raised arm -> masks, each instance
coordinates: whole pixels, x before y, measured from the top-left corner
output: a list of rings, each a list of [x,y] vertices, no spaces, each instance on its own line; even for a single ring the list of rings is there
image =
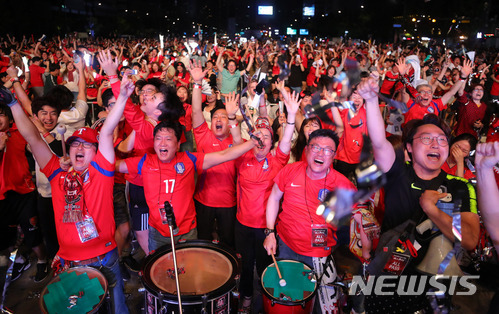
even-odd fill
[[[203,71],[201,66],[201,62],[196,62],[195,60],[191,60],[190,64],[188,68],[190,75],[194,82],[194,85],[192,93],[192,120],[193,128],[196,128],[203,124],[205,121],[202,110],[202,85],[203,79],[207,72],[207,70]]]
[[[6,88],[0,87],[0,101],[10,107],[17,127],[20,133],[26,141],[30,144],[32,152],[41,168],[43,169],[51,159],[53,155],[48,145],[43,140],[36,127],[25,113],[23,109],[12,94]]]
[[[86,102],[87,98],[86,91],[86,82],[84,69],[85,65],[85,61],[82,57],[80,61],[81,62],[75,63],[75,68],[77,69],[79,78],[78,83],[78,93],[77,100],[81,100]]]
[[[19,80],[15,80],[13,84],[14,91],[16,95],[22,106],[30,116],[32,116],[31,101],[29,97],[26,93],[22,85]],[[12,64],[7,70],[8,75],[13,78],[17,78],[17,70]]]
[[[461,89],[462,85],[464,85],[468,77],[472,70],[473,63],[469,60],[465,60],[461,69],[461,78],[454,84],[452,88],[441,97],[441,100],[443,104],[447,104],[452,97]]]
[[[104,157],[112,164],[115,160],[115,155],[113,142],[114,138],[114,130],[118,124],[123,114],[126,102],[134,90],[134,85],[132,81],[128,79],[128,75],[125,74],[121,83],[120,92],[115,104],[112,108],[107,117],[100,131],[99,138],[99,150]]]
[[[295,93],[294,90],[291,95],[287,97],[289,99],[284,101],[288,114],[283,136],[279,143],[279,147],[281,151],[285,154],[289,154],[291,147],[291,142],[293,134],[295,127],[295,122],[296,114],[300,107],[301,100],[299,100],[299,93]]]
[[[499,142],[491,142],[489,143],[481,143],[477,145],[475,162],[477,173],[477,183],[478,203],[486,229],[489,233],[490,236],[497,251],[499,251],[499,222],[499,207],[496,205],[499,204],[499,191],[497,183],[495,179],[494,171],[494,167],[499,161]]]
[[[219,71],[220,72],[222,72],[224,68],[223,57],[224,49],[223,47],[219,47],[218,50],[219,53],[217,59],[216,64]]]
[[[238,123],[236,114],[239,108],[238,106],[239,100],[239,95],[235,92],[231,92],[226,98],[226,104],[225,104],[229,122],[230,130],[233,140],[233,144],[236,145],[243,143],[243,140],[241,136],[241,131]]]
[[[379,87],[377,80],[371,76],[367,81],[360,83],[357,91],[365,100],[367,120],[367,127],[369,136],[372,143],[375,159],[382,171],[387,172],[392,166],[395,160],[395,152],[393,147],[390,142],[386,139],[385,132],[385,125],[379,109],[379,103],[377,94]]]

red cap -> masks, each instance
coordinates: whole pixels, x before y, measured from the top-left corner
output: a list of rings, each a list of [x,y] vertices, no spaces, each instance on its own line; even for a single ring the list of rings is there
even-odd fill
[[[83,127],[75,131],[72,136],[67,139],[66,142],[68,145],[72,142],[77,139],[81,139],[85,141],[86,142],[94,144],[98,144],[98,135],[97,131],[91,128],[87,127]]]
[[[260,117],[256,120],[255,127],[256,129],[263,128],[268,129],[271,134],[273,137],[273,131],[269,121],[266,117]]]

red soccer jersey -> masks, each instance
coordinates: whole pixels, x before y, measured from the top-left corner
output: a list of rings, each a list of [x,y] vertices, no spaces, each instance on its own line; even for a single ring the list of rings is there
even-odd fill
[[[30,80],[31,86],[36,87],[43,87],[44,85],[43,79],[42,76],[45,72],[45,68],[39,66],[35,64],[33,64],[29,66],[30,74]]]
[[[32,175],[30,171],[25,153],[26,142],[15,126],[14,126],[7,131],[9,137],[4,150],[0,152],[0,200],[5,199],[5,193],[10,190],[14,191],[20,194],[26,194],[35,190],[35,186],[32,179]]]
[[[47,177],[51,184],[54,213],[57,235],[60,247],[58,254],[62,259],[74,261],[83,260],[104,254],[110,251],[116,247],[115,238],[115,228],[113,204],[113,196],[114,174],[115,167],[114,163],[109,163],[101,153],[99,151],[89,165],[87,174],[83,177],[83,190],[81,193],[85,207],[89,214],[93,219],[99,236],[84,243],[81,241],[77,230],[76,223],[63,223],[63,217],[66,205],[65,197],[64,182],[68,173],[64,171],[60,168],[59,159],[55,154],[47,165],[41,170]]]
[[[234,161],[229,161],[211,168],[203,172],[198,178],[196,190],[194,198],[204,205],[211,207],[231,207],[236,205],[236,170]],[[193,130],[197,146],[197,151],[204,154],[214,152],[221,151],[230,147],[233,145],[233,139],[230,135],[222,141],[218,139],[208,127],[206,122]]]
[[[385,77],[382,83],[381,90],[380,88],[380,93],[388,95],[391,95],[393,87],[397,81],[399,77],[398,73],[394,74],[391,70],[386,72]]]
[[[456,176],[457,166],[458,165],[454,165],[451,169],[449,166],[447,162],[446,162],[442,165],[441,169],[447,173],[452,175]],[[465,165],[464,170],[464,179],[466,179],[468,180],[475,177],[475,176]]]
[[[447,108],[447,105],[443,104],[441,99],[433,99],[429,105],[425,107],[419,104],[416,104],[414,100],[408,100],[407,105],[408,111],[404,114],[405,118],[404,125],[411,120],[416,119],[422,119],[425,115],[430,113],[434,114],[438,116],[441,111]]]
[[[477,137],[477,134],[473,127],[475,121],[480,120],[483,122],[484,117],[486,112],[487,106],[484,102],[481,102],[479,107],[475,102],[469,98],[467,93],[465,93],[455,101],[458,105],[457,112],[457,121],[454,127],[455,136],[465,133],[469,133],[476,137]]]
[[[344,125],[344,131],[339,144],[337,152],[336,159],[343,161],[350,164],[355,164],[360,162],[360,157],[363,144],[363,135],[367,134],[366,111],[365,106],[361,106],[358,110],[358,113],[348,121],[348,110],[346,109],[339,111]]]
[[[129,98],[126,103],[124,113],[125,118],[128,123],[136,133],[135,136],[134,149],[132,153],[133,156],[142,156],[146,153],[154,154],[153,143],[153,133],[155,125],[150,120],[146,119],[144,112],[142,112],[139,106],[133,104]],[[143,186],[143,181],[141,175],[135,175],[129,174],[125,176],[128,181],[136,185]],[[120,87],[120,81],[112,83],[112,88],[115,98],[118,99]]]
[[[142,175],[144,179],[144,191],[149,210],[149,225],[153,227],[166,237],[170,237],[168,224],[163,224],[161,219],[160,210],[164,205],[165,201],[169,201],[173,208],[174,213],[179,231],[179,235],[185,234],[196,227],[196,213],[193,199],[193,195],[195,190],[195,173],[201,174],[204,160],[204,154],[199,153],[181,152],[177,152],[176,157],[169,163],[164,163],[160,162],[155,154],[147,154],[142,157],[136,157],[125,159],[129,174]]]
[[[242,156],[236,159],[236,166],[238,174],[237,189],[237,198],[238,208],[236,217],[240,223],[246,226],[254,228],[266,228],[266,205],[272,189],[274,179],[277,174],[289,160],[289,154],[284,154],[279,147],[275,151],[275,156],[273,152],[269,153],[265,159],[260,162],[256,159],[253,151],[249,151]]]
[[[306,162],[297,162],[286,166],[279,173],[274,180],[278,187],[284,194],[282,209],[278,216],[277,225],[277,231],[282,240],[296,253],[307,256],[318,257],[323,257],[331,254],[331,249],[336,243],[335,229],[331,224],[326,224],[325,220],[322,216],[316,215],[316,209],[324,199],[329,192],[334,190],[339,187],[347,189],[355,190],[354,185],[344,176],[332,168],[324,179],[314,180],[307,177],[306,172]],[[312,247],[312,225],[314,225],[327,226],[327,243],[325,247]]]

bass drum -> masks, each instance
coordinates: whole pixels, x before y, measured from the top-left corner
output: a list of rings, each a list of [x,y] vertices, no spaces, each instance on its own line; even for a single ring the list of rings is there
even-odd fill
[[[176,255],[183,313],[230,313],[232,305],[231,292],[236,286],[240,271],[240,260],[232,250],[223,244],[201,240],[193,240],[176,245]],[[141,278],[146,291],[146,313],[150,314],[163,313],[179,313],[178,301],[172,252],[171,247],[167,245],[160,248],[146,258]]]

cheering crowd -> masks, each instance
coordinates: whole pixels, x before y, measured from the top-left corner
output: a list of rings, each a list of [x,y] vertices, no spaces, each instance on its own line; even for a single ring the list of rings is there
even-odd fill
[[[432,41],[428,45],[301,40],[242,40],[144,39],[21,38],[5,35],[0,44],[0,188],[1,254],[7,256],[17,244],[19,230],[23,235],[24,254],[16,254],[12,278],[17,280],[30,265],[31,248],[37,257],[35,282],[44,281],[50,274],[50,267],[60,270],[77,266],[105,266],[111,269],[117,283],[111,294],[115,313],[128,313],[123,290],[128,267],[137,270],[138,262],[130,254],[132,236],[147,255],[174,239],[218,240],[242,255],[239,312],[249,313],[252,307],[254,268],[259,276],[272,261],[271,255],[308,264],[322,279],[336,247],[345,246],[374,273],[414,274],[431,241],[420,241],[420,249],[406,243],[400,248],[407,257],[401,270],[393,272],[392,258],[379,265],[376,259],[384,234],[410,221],[417,225],[428,219],[449,242],[459,242],[458,264],[467,273],[478,260],[498,263],[493,247],[499,248],[499,136],[499,110],[499,53],[485,49],[451,50]],[[354,205],[351,226],[333,226],[315,211],[332,190],[357,190],[356,170],[362,161],[361,152],[368,137],[376,163],[386,176],[386,184],[365,203]],[[411,312],[432,307],[425,297],[394,296],[357,297],[353,312]],[[320,287],[315,310],[331,311],[340,301]],[[166,215],[167,207],[172,206],[178,228],[170,235]],[[452,208],[460,212],[460,237],[456,237]],[[497,296],[489,307],[499,308]]]

